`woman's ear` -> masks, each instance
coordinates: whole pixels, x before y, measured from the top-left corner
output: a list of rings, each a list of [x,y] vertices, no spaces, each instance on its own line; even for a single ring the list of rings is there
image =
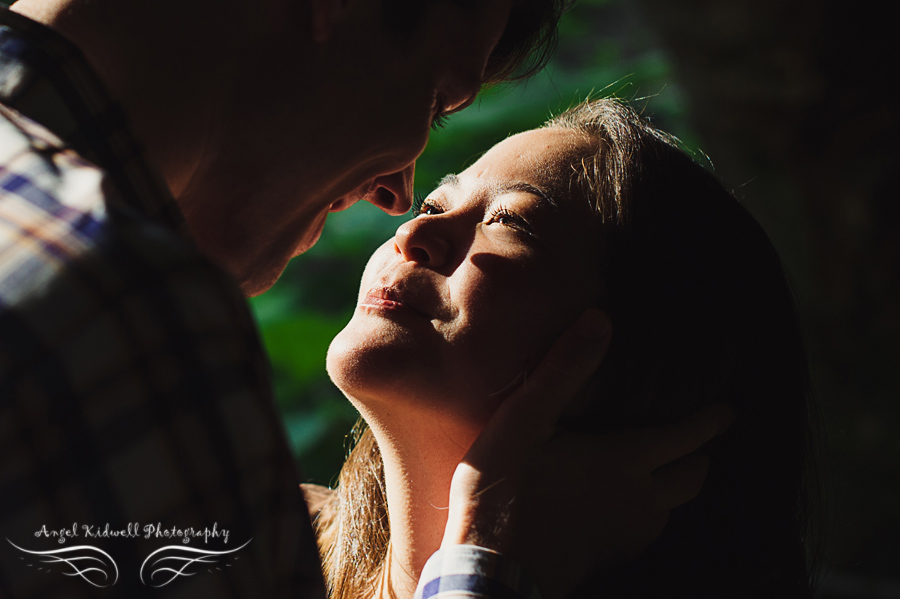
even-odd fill
[[[310,0],[311,16],[311,35],[313,43],[323,43],[328,41],[332,36],[336,28],[346,17],[357,0]]]

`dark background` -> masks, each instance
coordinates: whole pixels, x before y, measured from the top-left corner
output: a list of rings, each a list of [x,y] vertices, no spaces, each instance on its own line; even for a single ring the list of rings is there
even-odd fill
[[[629,98],[661,125],[710,157],[718,174],[765,226],[784,259],[799,296],[826,438],[823,465],[827,473],[826,565],[821,591],[822,598],[900,598],[900,437],[897,433],[900,410],[900,206],[895,180],[899,174],[896,20],[887,2],[808,0],[582,0],[562,23],[559,51],[549,69],[526,85],[488,91],[473,107],[452,118],[446,130],[435,134],[417,168],[417,189],[426,193],[444,173],[458,172],[496,141],[541,122],[591,93]],[[327,485],[338,471],[355,413],[323,373],[328,342],[350,317],[365,258],[402,223],[366,205],[330,217],[322,241],[305,256],[292,262],[279,284],[252,302],[271,356],[278,397],[288,432],[308,478]]]
[[[900,437],[897,433],[900,410],[900,232],[900,205],[895,181],[898,174],[897,52],[894,47],[896,19],[873,2],[829,2],[821,0],[582,0],[562,22],[559,50],[549,69],[526,85],[489,91],[470,109],[452,117],[446,130],[434,134],[417,168],[417,190],[427,193],[446,172],[459,172],[489,146],[511,133],[541,124],[548,117],[592,93],[630,98],[660,125],[709,156],[718,174],[764,225],[783,257],[798,292],[826,437],[823,465],[827,473],[826,568],[821,597],[900,598]],[[276,287],[253,302],[275,370],[278,396],[292,440],[308,478],[328,484],[338,470],[355,413],[324,376],[324,357],[328,342],[350,317],[365,259],[403,220],[387,217],[367,205],[331,216],[320,244],[292,264]]]

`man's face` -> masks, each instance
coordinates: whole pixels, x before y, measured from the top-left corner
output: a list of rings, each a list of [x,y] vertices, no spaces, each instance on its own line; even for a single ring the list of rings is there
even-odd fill
[[[274,72],[264,73],[263,60],[249,60],[246,103],[236,111],[235,125],[222,146],[231,150],[211,172],[219,175],[219,192],[209,201],[192,201],[189,188],[180,202],[201,248],[232,271],[248,295],[261,293],[275,282],[289,259],[309,249],[317,241],[329,213],[342,210],[363,199],[393,215],[405,214],[411,203],[414,162],[424,149],[434,118],[462,109],[473,101],[480,87],[486,62],[506,26],[511,0],[480,2],[466,10],[446,0],[431,3],[408,39],[398,39],[383,27],[380,2],[357,0],[319,36],[313,14],[314,42],[277,43],[279,55],[306,52],[294,68],[282,65]]]

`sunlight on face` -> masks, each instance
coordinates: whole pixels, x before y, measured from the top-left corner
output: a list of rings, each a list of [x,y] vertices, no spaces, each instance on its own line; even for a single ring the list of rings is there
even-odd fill
[[[505,392],[540,360],[552,341],[587,307],[596,305],[599,285],[599,229],[586,200],[569,194],[573,166],[595,149],[587,138],[573,131],[550,128],[525,132],[501,142],[460,175],[451,175],[422,203],[415,218],[400,226],[394,237],[375,251],[363,275],[357,310],[344,330],[334,340],[328,354],[328,371],[334,381],[358,406],[377,410],[376,406],[436,409],[445,416],[480,425],[493,411]]]

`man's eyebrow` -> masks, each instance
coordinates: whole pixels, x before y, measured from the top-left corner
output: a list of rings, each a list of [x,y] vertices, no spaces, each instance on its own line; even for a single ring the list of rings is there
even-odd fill
[[[523,192],[532,194],[540,197],[555,209],[558,209],[558,204],[547,191],[533,184],[525,182],[512,182],[498,185],[496,190],[500,193],[515,192]]]

